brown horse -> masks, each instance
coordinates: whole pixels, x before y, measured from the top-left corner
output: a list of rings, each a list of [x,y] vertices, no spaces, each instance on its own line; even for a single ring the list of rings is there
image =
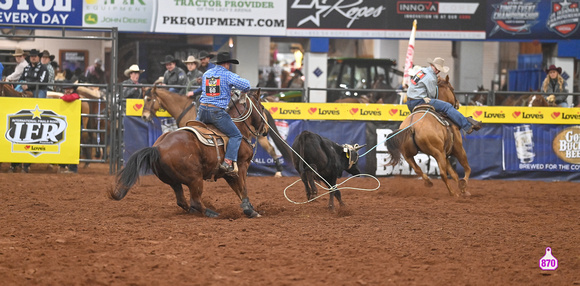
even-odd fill
[[[33,93],[29,91],[23,92],[16,91],[11,84],[5,84],[7,83],[3,84],[0,84],[0,96],[7,97],[21,97],[28,98],[33,97]]]
[[[549,98],[547,99],[542,95],[537,94],[539,95],[530,95],[525,102],[524,106],[533,107],[556,107],[555,98],[553,95],[547,97]]]
[[[193,98],[188,97],[175,93],[171,92],[166,89],[155,86],[152,88],[144,88],[144,103],[142,117],[144,121],[150,122],[157,111],[161,108],[166,109],[176,121],[178,127],[184,127],[188,121],[196,119],[197,113]],[[287,162],[291,162],[291,152],[285,142],[278,135],[279,133],[276,126],[275,121],[272,117],[269,111],[265,109],[263,114],[267,119],[268,125],[265,127],[272,126],[267,130],[278,149]],[[283,168],[274,148],[270,143],[266,136],[258,136],[258,142],[263,149],[274,159],[276,165],[276,169],[275,177],[281,177]]]
[[[257,94],[245,96],[233,103],[234,108],[230,108],[228,112],[245,139],[241,143],[237,160],[238,172],[234,175],[227,175],[218,166],[223,159],[225,152],[224,146],[217,147],[204,145],[193,132],[181,129],[165,133],[159,137],[152,147],[143,148],[132,155],[118,175],[116,188],[110,190],[110,197],[116,200],[122,199],[136,182],[142,170],[151,170],[162,181],[171,186],[175,193],[178,206],[191,213],[199,213],[209,217],[218,217],[218,213],[204,206],[201,200],[204,180],[224,178],[241,200],[243,212],[249,217],[256,217],[260,216],[254,209],[249,200],[246,185],[247,170],[253,157],[253,147],[250,143],[251,136],[255,136],[264,131],[265,122],[262,118],[261,114],[264,108],[259,101],[259,89]],[[188,186],[190,193],[190,205],[185,199],[182,184]]]
[[[424,153],[432,156],[437,160],[439,167],[441,176],[450,194],[458,196],[452,189],[449,184],[447,176],[448,173],[452,176],[453,180],[458,183],[459,188],[464,196],[470,195],[466,188],[471,169],[468,163],[467,156],[462,144],[462,138],[459,127],[447,119],[448,124],[444,125],[432,113],[426,114],[425,109],[411,113],[401,124],[398,130],[393,131],[394,136],[386,142],[387,148],[391,155],[390,165],[393,166],[400,162],[402,155],[415,172],[423,178],[426,186],[431,187],[433,184],[427,175],[423,173],[421,169],[414,160],[414,156],[420,151]],[[439,99],[450,103],[457,107],[457,102],[453,88],[449,82],[448,75],[444,81],[440,77],[438,81],[439,95]],[[458,176],[448,160],[449,155],[456,157],[465,170],[465,177],[458,181]]]

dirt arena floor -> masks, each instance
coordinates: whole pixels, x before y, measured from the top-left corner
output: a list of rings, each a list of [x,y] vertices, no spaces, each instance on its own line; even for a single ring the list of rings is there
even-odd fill
[[[450,198],[441,180],[434,180],[435,188],[427,189],[415,178],[380,178],[381,189],[371,192],[352,190],[343,191],[343,199],[347,205],[333,212],[327,211],[328,196],[309,204],[293,204],[284,197],[283,189],[298,178],[249,177],[250,200],[263,217],[249,220],[242,214],[239,201],[223,180],[205,184],[204,202],[221,213],[221,218],[213,219],[187,214],[176,205],[173,191],[153,176],[144,176],[122,201],[111,201],[105,193],[114,183],[114,176],[108,175],[108,164],[94,164],[76,174],[57,174],[43,165],[33,165],[30,174],[7,173],[7,163],[0,167],[0,285],[415,285],[580,285],[580,191],[577,183],[520,181],[470,181],[471,198]],[[556,271],[542,271],[537,263],[544,255],[547,246],[560,263]],[[365,178],[348,181],[349,186],[375,188],[375,180]],[[302,202],[305,197],[302,184],[298,184],[288,191],[289,197]]]

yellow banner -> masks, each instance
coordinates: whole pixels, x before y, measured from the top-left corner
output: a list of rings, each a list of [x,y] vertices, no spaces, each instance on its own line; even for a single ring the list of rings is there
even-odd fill
[[[2,134],[0,141],[0,162],[31,163],[78,164],[79,160],[81,124],[81,101],[77,100],[71,103],[56,99],[16,98],[0,97],[0,130]]]
[[[378,104],[351,104],[329,103],[298,103],[276,102],[264,102],[263,104],[270,112],[275,119],[318,120],[352,120],[375,121],[403,121],[410,113],[406,105]],[[503,124],[522,123],[545,124],[580,124],[580,108],[542,107],[519,107],[497,106],[462,106],[459,110],[463,115],[472,117],[484,123],[498,123]]]
[[[142,99],[127,99],[126,104],[126,116],[141,116],[143,111],[144,104],[144,100]],[[156,114],[157,117],[172,117],[167,111],[161,108]]]

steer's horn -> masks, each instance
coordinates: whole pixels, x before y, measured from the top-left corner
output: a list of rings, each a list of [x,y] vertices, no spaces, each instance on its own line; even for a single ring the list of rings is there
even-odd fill
[[[357,151],[361,149],[367,145],[368,144],[361,145],[355,144],[354,147],[355,150]]]

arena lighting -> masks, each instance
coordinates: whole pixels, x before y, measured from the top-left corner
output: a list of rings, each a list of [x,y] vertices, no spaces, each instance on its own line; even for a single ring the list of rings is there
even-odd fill
[[[233,42],[233,38],[231,36],[229,39],[229,47],[232,48],[233,48],[234,44]]]

